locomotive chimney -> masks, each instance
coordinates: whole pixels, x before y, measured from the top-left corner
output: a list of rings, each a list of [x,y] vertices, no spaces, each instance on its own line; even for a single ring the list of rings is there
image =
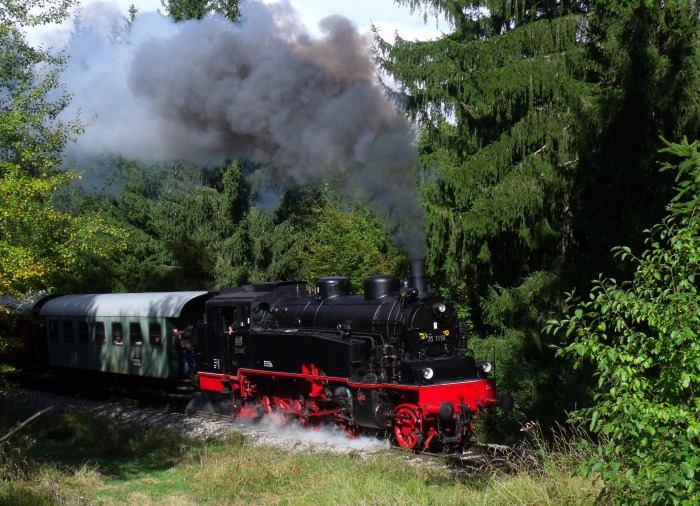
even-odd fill
[[[419,259],[410,259],[409,262],[410,279],[411,287],[418,290],[419,297],[427,294],[426,273],[425,261],[424,257]]]

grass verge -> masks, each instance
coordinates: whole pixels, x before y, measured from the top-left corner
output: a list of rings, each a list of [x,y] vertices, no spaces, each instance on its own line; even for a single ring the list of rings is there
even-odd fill
[[[22,505],[75,504],[115,505],[120,504],[169,505],[220,504],[296,504],[300,503],[369,505],[422,504],[465,504],[506,505],[518,504],[585,505],[594,504],[600,485],[576,475],[578,457],[565,440],[555,441],[559,448],[550,449],[533,437],[535,444],[525,452],[528,458],[515,460],[504,467],[477,470],[451,466],[439,459],[430,463],[420,462],[408,455],[383,452],[370,454],[321,452],[301,453],[256,445],[235,431],[223,440],[193,441],[173,431],[162,431],[155,427],[127,427],[115,420],[80,414],[48,416],[0,446],[0,504]],[[4,410],[0,418],[0,435],[4,433],[25,414]]]

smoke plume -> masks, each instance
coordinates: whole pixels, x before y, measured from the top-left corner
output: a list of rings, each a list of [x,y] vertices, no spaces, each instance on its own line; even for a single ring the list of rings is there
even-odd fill
[[[282,190],[332,177],[343,181],[349,193],[369,197],[397,239],[397,244],[411,254],[419,253],[416,244],[422,246],[423,219],[413,179],[419,162],[415,145],[415,131],[377,85],[369,38],[342,16],[330,16],[321,22],[322,37],[312,38],[288,2],[272,4],[248,4],[242,22],[235,24],[216,18],[174,24],[158,14],[140,14],[122,40],[108,43],[88,30],[75,34],[68,49],[71,57],[64,81],[74,97],[72,105],[90,127],[66,152],[68,158],[84,164],[92,158],[114,155],[151,162],[182,159],[201,164],[214,164],[230,159],[249,159],[272,170]]]

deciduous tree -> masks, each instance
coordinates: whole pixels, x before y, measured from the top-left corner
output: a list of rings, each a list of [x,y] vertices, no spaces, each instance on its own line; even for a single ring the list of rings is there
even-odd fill
[[[593,364],[597,381],[595,405],[574,414],[574,420],[587,424],[591,431],[602,436],[604,442],[585,467],[586,472],[599,472],[605,481],[606,491],[620,504],[692,504],[696,502],[700,472],[700,300],[697,292],[700,269],[700,142],[673,144],[663,151],[681,158],[677,165],[665,164],[664,169],[675,171],[678,184],[676,195],[667,207],[668,217],[647,232],[646,250],[637,256],[628,246],[615,248],[615,257],[635,267],[632,281],[619,283],[613,278],[599,277],[589,295],[582,300],[570,297],[571,308],[564,319],[551,322],[549,328],[558,332],[566,344],[559,352],[576,365]]]
[[[315,203],[313,226],[305,236],[305,245],[301,260],[304,279],[313,282],[322,277],[334,275],[348,278],[353,293],[362,293],[364,279],[368,276],[379,274],[394,274],[399,275],[406,272],[406,261],[404,256],[392,245],[383,225],[369,212],[369,207],[356,209],[343,209],[326,197]]]
[[[69,98],[58,86],[57,79],[63,60],[44,50],[32,47],[27,42],[23,30],[27,27],[64,20],[71,4],[70,0],[51,2],[36,0],[1,0],[0,5],[0,109],[0,295],[20,296],[25,293],[42,289],[51,290],[69,288],[75,281],[100,265],[100,261],[119,250],[121,245],[117,230],[90,216],[70,216],[56,211],[53,206],[55,192],[69,182],[73,175],[58,170],[64,145],[80,128],[79,122],[66,123],[58,120],[58,115],[65,107]],[[7,317],[7,309],[0,305],[0,318]]]

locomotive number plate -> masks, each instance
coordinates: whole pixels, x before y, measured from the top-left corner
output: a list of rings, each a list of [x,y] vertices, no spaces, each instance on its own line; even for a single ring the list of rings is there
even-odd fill
[[[433,334],[419,333],[420,340],[427,343],[439,343],[447,341],[447,336],[443,334]]]

